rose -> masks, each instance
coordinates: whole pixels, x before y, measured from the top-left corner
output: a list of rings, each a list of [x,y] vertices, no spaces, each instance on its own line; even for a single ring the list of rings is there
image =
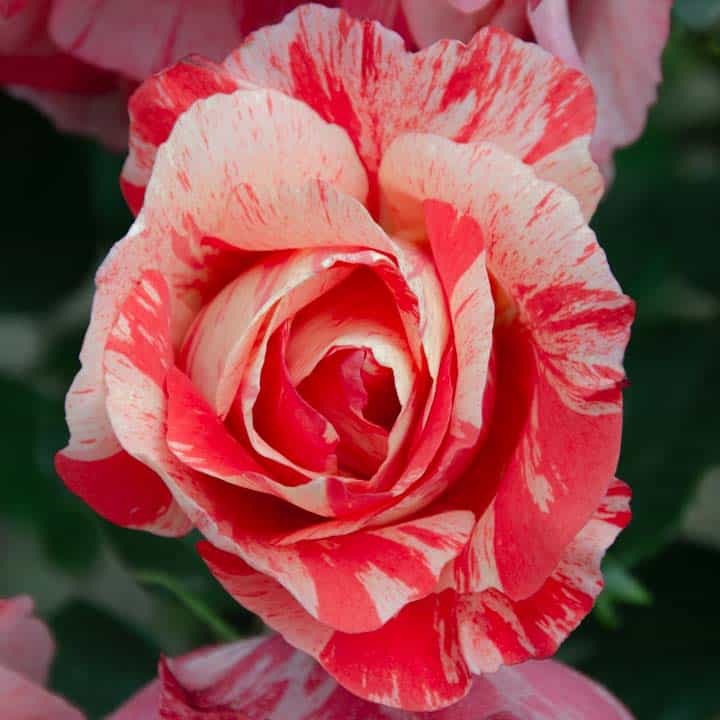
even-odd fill
[[[591,89],[582,75],[538,48],[495,29],[482,30],[467,47],[447,41],[413,56],[394,33],[338,12],[309,5],[257,34],[219,66],[194,57],[147,81],[131,99],[131,150],[122,179],[139,217],[99,270],[92,318],[67,406],[71,443],[57,458],[57,468],[69,487],[110,521],[170,536],[195,525],[209,538],[201,553],[228,590],[294,644],[315,656],[340,683],[365,698],[410,709],[431,709],[450,704],[469,692],[471,675],[552,653],[589,610],[601,586],[600,557],[629,518],[627,486],[613,479],[620,444],[622,357],[634,308],[612,276],[586,220],[603,188],[588,148],[594,114]]]
[[[26,720],[30,718],[42,718],[48,720],[82,720],[82,715],[59,697],[46,691],[43,687],[54,651],[54,643],[46,625],[32,616],[33,606],[32,600],[25,595],[9,599],[0,599],[0,703],[4,720]]]
[[[61,128],[98,135],[113,147],[124,147],[127,141],[124,105],[129,87],[192,51],[220,61],[249,32],[277,20],[299,3],[291,0],[266,0],[260,4],[242,0],[206,0],[202,3],[156,2],[149,20],[138,24],[138,17],[147,18],[148,0],[107,0],[99,5],[79,0],[6,0],[0,4],[0,74],[0,84],[12,86],[15,93],[30,100],[53,117]],[[654,102],[660,75],[659,59],[668,35],[671,0],[642,0],[630,3],[620,0],[469,0],[344,0],[325,3],[343,7],[355,16],[375,18],[403,35],[411,48],[424,47],[444,37],[467,41],[483,25],[497,25],[525,39],[532,39],[567,62],[588,73],[598,98],[599,116],[593,143],[593,156],[609,175],[613,150],[636,139],[644,127],[647,108]]]
[[[161,717],[202,717],[207,720],[219,720],[235,713],[242,717],[270,720],[313,720],[317,718],[361,718],[365,720],[419,720],[421,716],[371,704],[348,693],[310,659],[290,647],[278,636],[243,641],[211,649],[200,650],[179,658],[160,661],[160,678],[134,696],[107,720],[157,720]],[[432,715],[435,720],[554,720],[573,717],[589,720],[633,720],[627,710],[604,689],[587,678],[559,663],[550,660],[526,663],[515,668],[506,668],[475,681],[469,694],[461,703]]]

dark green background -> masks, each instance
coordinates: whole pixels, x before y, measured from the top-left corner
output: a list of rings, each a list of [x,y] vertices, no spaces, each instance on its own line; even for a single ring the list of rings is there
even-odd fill
[[[634,519],[607,561],[607,588],[595,613],[564,646],[560,656],[606,684],[644,720],[717,720],[720,716],[720,471],[720,377],[720,2],[686,0],[677,4],[673,35],[665,55],[665,82],[643,139],[617,155],[617,176],[593,223],[622,287],[638,301],[638,316],[626,363],[631,385],[626,392],[626,422],[620,475],[634,487]],[[65,490],[52,470],[52,454],[66,442],[62,397],[77,368],[77,355],[88,315],[92,273],[113,242],[122,237],[131,220],[119,194],[117,179],[122,160],[86,140],[60,135],[30,108],[3,95],[0,99],[0,126],[5,142],[0,187],[3,204],[3,261],[0,267],[0,389],[3,402],[0,437],[3,477],[0,487],[0,547],[3,553],[0,596],[30,592],[55,632],[59,647],[51,684],[94,718],[110,710],[153,675],[159,652],[178,653],[204,643],[256,630],[256,621],[226,597],[193,553],[194,538],[174,542],[109,526]],[[701,499],[696,498],[700,479],[706,479]]]

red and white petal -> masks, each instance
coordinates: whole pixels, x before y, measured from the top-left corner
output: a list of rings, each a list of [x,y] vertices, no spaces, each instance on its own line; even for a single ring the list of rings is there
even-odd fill
[[[320,653],[334,632],[332,628],[324,625],[311,616],[289,591],[271,577],[254,569],[236,555],[220,550],[208,542],[200,542],[198,546],[198,551],[212,573],[232,597],[252,612],[258,615],[271,628],[279,632],[289,643],[315,657]]]
[[[553,383],[567,404],[581,412],[598,414],[619,411],[620,393],[615,392],[624,380],[622,360],[634,311],[633,302],[622,293],[591,230],[586,226],[575,199],[558,186],[539,180],[532,170],[492,144],[463,146],[435,136],[407,135],[398,139],[386,153],[380,173],[386,214],[394,231],[422,234],[425,221],[423,203],[429,199],[443,201],[472,217],[480,226],[486,242],[488,268],[509,301],[505,315],[498,322],[511,322],[517,312],[519,322],[527,327]]]
[[[232,644],[196,651],[182,657],[163,661],[160,670],[161,677],[127,705],[125,711],[112,716],[110,720],[154,720],[161,702],[163,716],[184,717],[198,713],[208,720],[220,720],[230,714],[251,717],[261,716],[265,720],[316,720],[320,718],[361,718],[365,720],[419,720],[426,717],[426,712],[414,713],[372,703],[345,690],[310,657],[291,648],[277,635],[264,638],[246,639]],[[514,717],[538,720],[633,720],[627,710],[604,689],[579,673],[557,662],[527,662],[516,668],[504,668],[497,672],[474,680],[467,696],[459,702],[431,715],[438,720],[488,720]],[[153,697],[147,708],[140,702],[147,693],[158,696],[162,690],[162,698]]]
[[[479,513],[493,491],[494,495],[487,518],[481,519],[466,553],[456,566],[456,586],[465,591],[496,586],[515,599],[523,598],[536,591],[556,566],[568,544],[584,524],[604,494],[616,468],[621,438],[621,413],[595,415],[577,412],[566,405],[538,366],[522,347],[527,341],[521,337],[503,341],[497,364],[516,362],[512,376],[527,373],[527,379],[519,384],[515,395],[499,390],[494,421],[502,426],[489,436],[474,466],[452,492],[458,492],[458,502],[467,503]],[[513,378],[500,375],[499,387]]]
[[[157,274],[150,274],[146,288],[132,286],[142,277],[142,266],[153,257],[152,251],[135,239],[132,230],[127,239],[116,247],[99,271],[91,321],[80,355],[82,366],[71,387],[66,400],[66,416],[71,433],[70,444],[56,456],[56,469],[69,488],[81,497],[105,518],[123,526],[146,529],[161,535],[181,535],[190,529],[189,521],[172,500],[170,492],[153,470],[129,454],[119,442],[112,426],[106,405],[107,391],[105,384],[103,363],[106,342],[119,310],[119,299],[129,292],[128,309],[132,313],[143,310],[142,303],[148,304],[148,291],[153,301],[150,306],[162,313],[169,312],[158,292],[167,292]]]
[[[278,237],[275,246],[261,246],[244,233],[249,222],[259,223],[258,214],[280,211],[258,193],[265,188],[269,192],[279,184],[298,186],[310,179],[326,181],[348,196],[364,201],[367,191],[367,178],[347,135],[341,128],[330,126],[306,105],[272,90],[257,90],[215,95],[197,102],[178,119],[169,138],[158,153],[144,204],[145,221],[155,230],[174,232],[181,236],[210,236],[240,248],[262,250],[307,246],[300,238]]]
[[[451,511],[390,526],[321,540],[301,542],[289,547],[260,541],[247,531],[237,528],[233,542],[215,532],[205,533],[211,542],[233,552],[257,570],[273,578],[289,591],[310,615],[321,623],[339,631],[350,633],[367,632],[379,628],[404,607],[431,594],[436,589],[443,567],[460,553],[467,541],[474,522],[472,513],[464,511]]]
[[[221,66],[199,56],[194,56],[185,59],[144,81],[133,94],[127,104],[130,120],[128,156],[123,167],[120,180],[121,190],[131,210],[137,214],[142,206],[146,187],[151,175],[158,147],[167,140],[179,116],[198,100],[217,94],[229,94],[241,89],[252,88],[248,83],[239,83],[227,74]]]
[[[323,118],[346,128],[371,176],[371,186],[385,150],[399,134],[412,131],[429,132],[463,142],[492,141],[529,163],[538,163],[552,154],[553,162],[541,166],[548,179],[574,182],[578,161],[584,170],[581,187],[571,186],[589,217],[602,193],[602,178],[591,160],[588,147],[595,117],[592,89],[586,78],[534,45],[524,43],[494,27],[483,29],[466,45],[446,40],[414,55],[406,51],[401,38],[378,24],[361,23],[342,13],[315,6],[305,6],[288,15],[281,24],[262,29],[224,61],[225,68],[239,80],[278,89],[311,105]],[[579,157],[578,145],[585,148],[584,157]],[[594,182],[586,182],[584,175],[594,175]],[[370,197],[369,206],[375,210],[375,197]]]
[[[551,656],[588,613],[603,586],[600,564],[604,553],[630,519],[629,502],[631,493],[627,485],[616,479],[592,518],[567,547],[562,558],[553,572],[535,594],[515,602],[498,590],[492,589],[479,593],[458,596],[459,633],[465,659],[473,673],[495,672],[501,665],[521,663],[528,659]]]
[[[166,280],[159,271],[146,271],[121,307],[106,344],[104,359],[104,378],[107,392],[106,407],[114,433],[124,450],[144,467],[143,472],[138,473],[140,481],[148,482],[148,468],[159,474],[152,481],[152,487],[160,483],[162,478],[173,472],[183,472],[183,468],[169,451],[165,438],[166,397],[165,382],[168,369],[172,367],[174,358],[171,336],[171,312],[169,291]],[[138,479],[132,479],[130,485],[140,498],[146,497],[151,490],[138,487]],[[108,479],[108,483],[121,488],[128,482],[116,476]],[[187,520],[173,503],[172,512],[186,524]],[[163,486],[164,494],[169,497],[169,491]],[[111,489],[110,496],[119,491]]]
[[[259,392],[252,412],[253,424],[259,435],[282,455],[287,457],[295,464],[320,473],[336,474],[338,470],[337,450],[340,440],[336,427],[316,403],[308,401],[306,394],[301,394],[290,376],[286,359],[287,345],[291,328],[291,321],[286,321],[272,335],[268,344],[262,369]],[[278,422],[278,418],[283,418],[283,422]]]
[[[272,332],[302,307],[346,278],[351,271],[350,265],[356,262],[385,260],[379,253],[314,250],[310,249],[268,254],[226,286],[203,310],[186,336],[182,354],[182,364],[192,380],[220,417],[225,418],[230,410],[249,361],[256,349],[253,345],[260,330]],[[255,387],[259,390],[259,367]],[[286,297],[281,307],[275,307]]]
[[[249,197],[254,196],[252,181],[272,183],[276,177],[290,181],[322,176],[336,182],[345,192],[364,194],[366,179],[352,148],[340,130],[332,131],[306,107],[276,94],[261,92],[218,97],[196,103],[185,117],[192,115],[164,146],[153,180],[154,198],[123,241],[115,247],[99,271],[91,321],[81,354],[82,367],[68,395],[66,410],[71,433],[70,445],[58,457],[58,470],[69,486],[114,522],[170,534],[186,531],[189,524],[178,515],[160,481],[152,482],[152,474],[126,458],[111,427],[106,411],[102,364],[105,342],[121,305],[146,270],[157,269],[168,281],[171,300],[171,336],[174,345],[182,337],[203,301],[204,295],[237,261],[225,245],[211,241],[226,227],[237,227],[243,238],[267,232],[275,242],[282,241],[291,217],[294,224],[313,209],[322,214],[319,226],[326,227],[324,210],[332,201],[337,209],[333,237],[340,236],[339,227],[364,227],[384,247],[382,230],[361,220],[366,213],[359,204],[344,206],[330,188],[317,184],[297,190],[287,187],[273,188],[277,204],[260,204],[276,221],[257,213],[254,204],[243,205],[246,221],[236,226],[223,210],[238,187],[222,180],[231,176]],[[317,232],[319,244],[327,240],[328,231],[309,226],[308,233]],[[217,142],[212,153],[198,135],[201,131],[208,142]],[[138,487],[127,493],[128,477],[136,478]],[[309,154],[303,152],[322,140],[322,145]],[[290,216],[277,215],[288,210]]]
[[[571,13],[567,9],[567,0],[542,0],[535,9],[529,8],[529,18],[537,40],[544,48],[588,74],[597,96],[598,120],[592,143],[593,156],[608,176],[612,172],[612,151],[635,140],[644,127],[648,108],[656,100],[656,90],[661,78],[660,56],[668,38],[672,0],[645,0],[629,4],[620,0],[598,3],[591,0],[578,0],[572,3]],[[628,36],[635,37],[634,43],[627,43]]]
[[[601,499],[615,470],[620,445],[622,357],[633,312],[632,302],[621,293],[592,234],[585,226],[576,201],[560,188],[538,180],[531,169],[492,145],[462,146],[438,137],[404,136],[387,152],[380,174],[388,214],[397,229],[420,234],[425,221],[423,205],[428,199],[443,200],[471,215],[484,231],[489,271],[497,286],[498,318],[495,339],[498,373],[493,430],[464,481],[451,491],[460,505],[481,513],[495,494],[492,543],[483,524],[476,531],[470,559],[464,554],[456,581],[462,591],[497,586],[515,598],[525,597],[539,587]]]
[[[238,558],[204,544],[200,549],[210,568],[230,593],[285,636],[288,641],[314,656],[337,681],[356,695],[372,702],[412,710],[434,710],[457,702],[469,691],[471,683],[470,675],[459,649],[454,613],[455,603],[452,593],[433,594],[420,601],[409,604],[394,617],[374,632],[352,633],[336,632],[306,616],[303,622],[302,610],[288,594],[268,578],[253,572]],[[418,627],[424,628],[422,633],[417,632]]]
[[[472,448],[477,443],[483,423],[483,415],[493,332],[495,308],[486,267],[485,237],[481,225],[471,215],[459,213],[455,206],[441,200],[429,199],[425,201],[425,217],[428,239],[448,303],[457,357],[457,374],[454,403],[448,432],[462,441],[466,448]]]
[[[290,473],[285,468],[281,475],[276,466],[266,466],[240,442],[235,438],[187,377],[177,369],[172,369],[167,378],[168,397],[167,440],[172,452],[184,465],[198,472],[224,481],[236,487],[269,494],[282,499],[297,507],[322,516],[331,516],[335,513],[331,503],[332,492],[335,484],[332,478],[320,478],[304,482],[302,476],[293,483],[286,482]],[[253,495],[248,495],[248,502],[252,502]]]

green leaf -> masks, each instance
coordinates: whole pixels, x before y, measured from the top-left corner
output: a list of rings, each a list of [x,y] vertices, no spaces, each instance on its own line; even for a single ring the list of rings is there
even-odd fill
[[[608,556],[603,564],[603,574],[605,582],[605,592],[614,599],[623,603],[642,606],[651,604],[652,596],[639,580],[613,558]]]
[[[639,580],[635,577],[612,556],[607,556],[603,563],[603,574],[605,586],[595,605],[594,611],[601,624],[611,628],[618,628],[622,623],[620,605],[650,605],[652,601],[652,596]]]
[[[72,601],[49,618],[58,649],[51,672],[50,687],[88,714],[89,720],[101,717],[115,709],[141,687],[155,677],[160,651],[151,640],[133,627],[105,611],[84,601]]]

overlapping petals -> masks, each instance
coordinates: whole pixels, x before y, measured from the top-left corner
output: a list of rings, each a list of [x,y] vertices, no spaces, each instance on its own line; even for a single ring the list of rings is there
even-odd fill
[[[244,641],[212,649],[197,651],[186,656],[161,662],[159,679],[148,685],[107,720],[158,720],[162,717],[204,718],[208,720],[219,720],[239,714],[243,717],[261,717],[265,720],[336,718],[362,718],[366,720],[419,720],[430,716],[425,713],[409,713],[371,704],[347,692],[309,658],[296,651],[276,637]],[[632,720],[628,711],[603,688],[560,663],[545,661],[528,663],[518,668],[506,669],[476,680],[468,696],[454,707],[431,715],[438,720],[497,720],[504,718],[527,720]]]
[[[422,47],[445,37],[454,37],[467,42],[480,27],[487,25],[503,28],[521,38],[533,41],[572,66],[584,71],[592,82],[598,105],[598,123],[593,139],[593,156],[608,177],[612,174],[612,153],[637,139],[645,125],[648,108],[654,103],[661,76],[660,58],[669,34],[672,0],[639,0],[635,3],[619,0],[463,0],[403,0],[404,18],[395,18],[399,28],[407,26],[411,38]]]
[[[629,519],[627,486],[613,479],[620,444],[622,357],[633,313],[586,222],[601,192],[601,179],[588,151],[594,112],[590,87],[580,72],[499,30],[482,30],[468,46],[444,41],[417,55],[406,52],[399,37],[377,24],[357,22],[344,13],[310,5],[255,34],[220,66],[196,57],[146,81],[133,98],[131,152],[123,174],[124,190],[138,218],[99,270],[92,319],[66,409],[72,437],[56,464],[67,484],[108,520],[172,536],[197,526],[207,539],[200,553],[231,594],[321,663],[343,686],[366,699],[410,710],[432,710],[452,704],[471,691],[473,674],[551,654],[588,611],[601,587],[601,555]]]

